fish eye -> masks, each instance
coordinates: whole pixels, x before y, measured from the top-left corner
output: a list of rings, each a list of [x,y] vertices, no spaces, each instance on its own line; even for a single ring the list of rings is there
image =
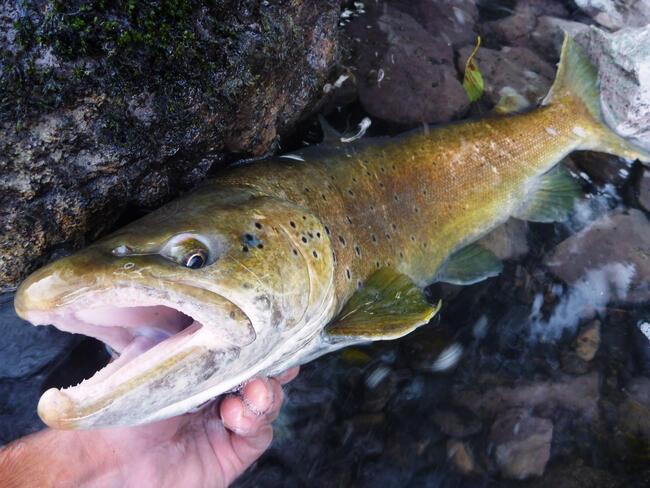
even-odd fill
[[[197,269],[202,268],[209,263],[210,253],[208,247],[202,242],[196,238],[187,236],[183,236],[183,238],[170,241],[161,252],[162,255],[180,265],[190,269]]]
[[[199,250],[192,253],[186,256],[183,260],[183,265],[188,268],[193,269],[198,269],[203,267],[207,261],[207,257],[203,251]]]

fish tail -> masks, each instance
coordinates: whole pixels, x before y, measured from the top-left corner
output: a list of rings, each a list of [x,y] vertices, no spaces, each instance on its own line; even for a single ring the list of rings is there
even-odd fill
[[[558,69],[555,80],[549,92],[542,103],[544,105],[556,103],[579,102],[587,109],[583,111],[588,119],[587,127],[580,127],[585,133],[584,142],[580,149],[599,151],[634,160],[638,159],[646,165],[650,164],[650,153],[620,136],[607,126],[603,117],[600,101],[600,95],[597,70],[590,62],[580,47],[569,35],[565,33]]]

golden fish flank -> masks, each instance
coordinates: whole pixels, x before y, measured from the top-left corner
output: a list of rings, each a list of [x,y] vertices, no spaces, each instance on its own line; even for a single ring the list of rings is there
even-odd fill
[[[650,158],[610,131],[601,121],[595,72],[570,38],[565,39],[557,79],[542,106],[529,112],[411,132],[395,138],[367,139],[345,144],[332,136],[322,144],[282,157],[236,168],[72,256],[50,264],[25,280],[15,297],[18,314],[36,324],[53,324],[61,329],[97,337],[122,354],[117,360],[76,387],[45,392],[39,404],[39,415],[52,427],[78,428],[137,424],[182,414],[258,374],[272,374],[338,348],[365,341],[397,338],[428,322],[438,309],[423,298],[422,287],[437,280],[461,284],[472,283],[498,274],[502,264],[491,253],[472,243],[511,216],[542,222],[561,220],[569,213],[579,189],[569,175],[555,167],[561,158],[577,149],[597,150],[649,162]]]

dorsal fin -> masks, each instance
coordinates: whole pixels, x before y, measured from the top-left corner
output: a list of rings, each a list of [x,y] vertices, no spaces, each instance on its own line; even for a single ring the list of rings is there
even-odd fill
[[[575,200],[581,193],[581,187],[577,182],[564,168],[557,166],[539,178],[529,197],[520,209],[515,212],[514,216],[521,219],[536,222],[555,222],[565,220],[573,210]]]
[[[434,306],[427,302],[421,289],[415,285],[410,278],[391,269],[381,268],[369,277],[363,287],[355,292],[345,305],[339,315],[324,331],[332,342],[354,342],[394,339],[404,336],[430,320],[440,310],[441,302]]]

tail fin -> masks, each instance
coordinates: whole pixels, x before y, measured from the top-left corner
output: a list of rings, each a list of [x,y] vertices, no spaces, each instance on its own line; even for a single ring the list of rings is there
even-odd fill
[[[565,33],[558,69],[555,80],[549,92],[542,102],[544,106],[567,98],[578,99],[583,103],[592,120],[585,138],[584,149],[603,152],[630,159],[638,159],[647,165],[650,161],[650,153],[626,140],[617,134],[607,126],[604,120],[600,104],[600,96],[597,71],[588,59],[580,47],[569,35]]]

